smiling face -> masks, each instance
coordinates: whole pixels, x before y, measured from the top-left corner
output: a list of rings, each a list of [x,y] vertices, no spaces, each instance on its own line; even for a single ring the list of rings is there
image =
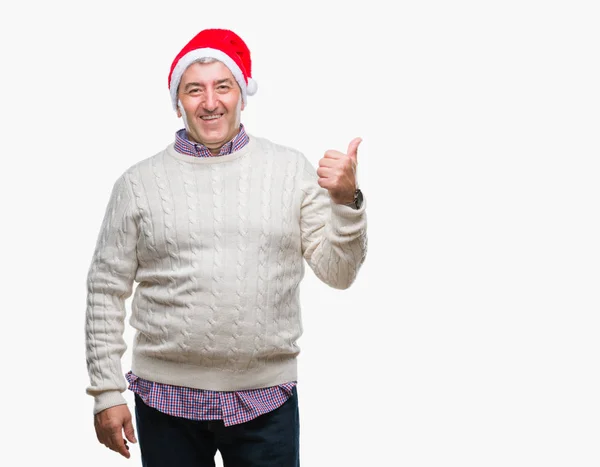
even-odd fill
[[[229,69],[222,62],[215,61],[208,63],[194,63],[188,67],[182,76],[179,87],[178,96],[179,101],[178,116],[183,118],[188,135],[191,140],[204,145],[214,154],[218,154],[221,147],[232,139],[239,132],[241,113],[244,107],[239,86]]]

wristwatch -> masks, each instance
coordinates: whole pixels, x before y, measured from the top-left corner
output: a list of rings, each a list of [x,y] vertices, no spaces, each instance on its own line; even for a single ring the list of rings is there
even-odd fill
[[[345,205],[356,209],[360,209],[362,205],[363,201],[363,195],[361,190],[360,189],[356,189],[354,195],[354,200],[350,203],[349,203]]]

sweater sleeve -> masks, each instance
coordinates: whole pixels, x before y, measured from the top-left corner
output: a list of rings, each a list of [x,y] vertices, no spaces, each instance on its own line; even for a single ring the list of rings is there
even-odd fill
[[[122,371],[121,360],[127,347],[123,338],[124,327],[126,312],[125,301],[132,293],[133,283],[137,268],[136,246],[138,237],[138,228],[133,213],[134,200],[125,174],[115,182],[100,230],[87,279],[87,303],[85,325],[86,347],[86,359],[90,382],[86,392],[94,397],[94,414],[110,407],[126,403],[122,394],[126,389],[126,382]]]
[[[303,256],[317,277],[325,283],[337,289],[347,289],[354,281],[358,272],[366,257],[367,248],[366,217],[366,203],[364,199],[360,209],[334,203],[326,190],[319,186],[316,171],[309,161],[305,160],[302,182],[302,196],[300,212],[300,220]]]

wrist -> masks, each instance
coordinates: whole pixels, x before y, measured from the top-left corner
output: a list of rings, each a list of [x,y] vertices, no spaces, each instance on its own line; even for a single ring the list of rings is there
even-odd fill
[[[340,202],[333,200],[336,204],[339,204],[354,208],[359,210],[362,205],[363,200],[363,196],[361,190],[357,188],[352,195],[352,200],[347,197]]]

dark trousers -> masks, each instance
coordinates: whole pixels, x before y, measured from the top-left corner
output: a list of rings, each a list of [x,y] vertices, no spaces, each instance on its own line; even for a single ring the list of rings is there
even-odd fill
[[[138,439],[144,467],[215,467],[215,451],[219,450],[223,459],[224,467],[299,467],[299,420],[297,388],[294,387],[293,394],[282,406],[245,423],[225,427],[223,421],[195,421],[165,414],[145,404],[139,396],[135,395],[135,411]]]

